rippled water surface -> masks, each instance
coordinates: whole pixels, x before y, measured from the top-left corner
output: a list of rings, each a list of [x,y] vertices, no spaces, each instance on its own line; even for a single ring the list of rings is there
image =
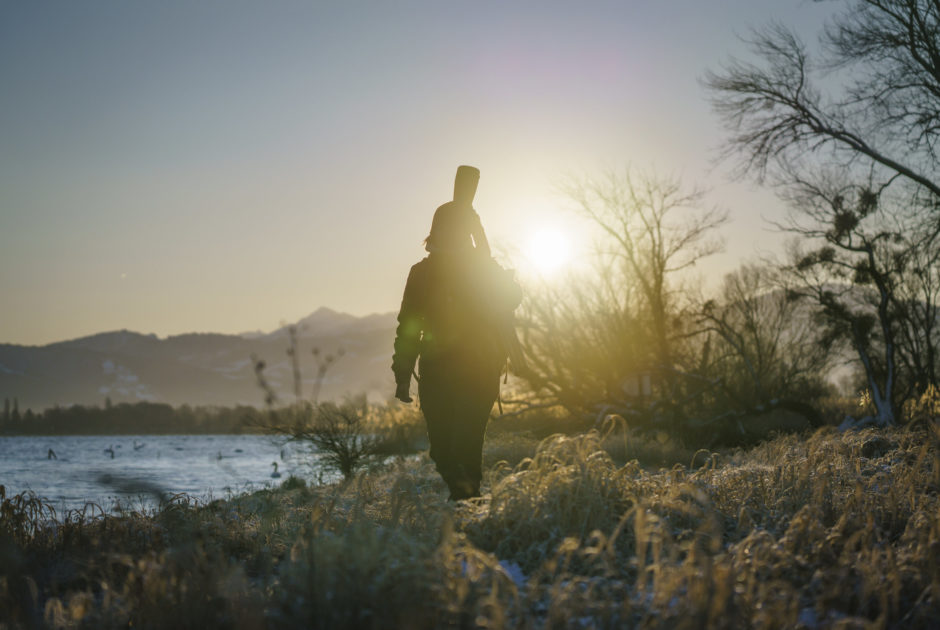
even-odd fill
[[[116,502],[133,507],[154,507],[162,496],[185,493],[204,500],[277,485],[292,474],[310,479],[317,475],[315,457],[293,444],[286,444],[284,439],[252,435],[184,435],[148,436],[102,436],[0,437],[0,485],[6,486],[7,496],[29,489],[46,499],[58,510],[81,508],[88,502],[96,503],[106,510],[114,509]],[[273,477],[272,461],[277,463],[280,477]]]

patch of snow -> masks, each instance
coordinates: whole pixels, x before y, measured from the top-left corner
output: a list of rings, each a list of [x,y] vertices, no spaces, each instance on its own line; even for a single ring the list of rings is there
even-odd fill
[[[527,578],[521,568],[517,563],[503,560],[499,562],[499,565],[507,575],[515,584],[519,588],[524,587],[527,581]]]
[[[819,627],[819,621],[814,609],[809,607],[801,609],[798,619],[798,623],[806,627],[811,630],[814,630]]]
[[[154,395],[148,391],[148,386],[140,382],[140,378],[125,366],[115,363],[112,359],[107,359],[102,364],[104,374],[112,377],[111,382],[98,388],[99,393],[105,395],[113,394],[118,396],[131,397],[141,400],[154,400]]]
[[[248,367],[252,364],[251,360],[247,359],[243,360],[240,360],[229,366],[218,367],[212,368],[212,371],[223,373],[229,373],[241,371]]]
[[[858,430],[869,427],[880,427],[884,424],[878,420],[878,418],[871,416],[866,416],[860,419],[856,419],[851,416],[847,416],[837,428],[838,432],[846,432],[852,430]]]

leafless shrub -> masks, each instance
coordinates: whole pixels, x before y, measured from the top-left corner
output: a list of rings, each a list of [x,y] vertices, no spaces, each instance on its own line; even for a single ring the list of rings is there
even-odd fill
[[[370,410],[365,397],[351,398],[341,403],[318,401],[318,396],[324,379],[329,369],[343,353],[321,355],[319,348],[314,348],[312,354],[317,360],[317,375],[312,402],[304,400],[302,390],[302,380],[296,327],[288,328],[289,347],[286,351],[291,360],[295,400],[293,404],[279,407],[277,393],[264,375],[265,363],[255,357],[254,361],[256,378],[260,389],[264,392],[268,413],[262,422],[264,430],[270,433],[287,436],[289,440],[310,445],[320,456],[320,462],[327,467],[339,471],[346,480],[352,478],[356,472],[374,460],[382,441],[380,437],[366,431],[366,419]]]

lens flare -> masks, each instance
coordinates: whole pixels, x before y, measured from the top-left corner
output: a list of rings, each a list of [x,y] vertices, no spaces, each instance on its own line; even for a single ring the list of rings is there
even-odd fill
[[[552,228],[544,228],[535,232],[530,239],[526,253],[527,258],[536,271],[545,274],[550,274],[562,268],[568,261],[570,257],[570,243],[566,235],[560,230]]]

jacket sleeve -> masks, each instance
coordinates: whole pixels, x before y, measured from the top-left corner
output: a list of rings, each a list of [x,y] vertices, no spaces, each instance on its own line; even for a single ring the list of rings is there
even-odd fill
[[[423,327],[423,307],[422,303],[423,287],[422,273],[418,264],[412,267],[407,281],[398,318],[398,324],[395,341],[392,368],[395,375],[396,384],[409,383],[419,354],[421,335]]]

